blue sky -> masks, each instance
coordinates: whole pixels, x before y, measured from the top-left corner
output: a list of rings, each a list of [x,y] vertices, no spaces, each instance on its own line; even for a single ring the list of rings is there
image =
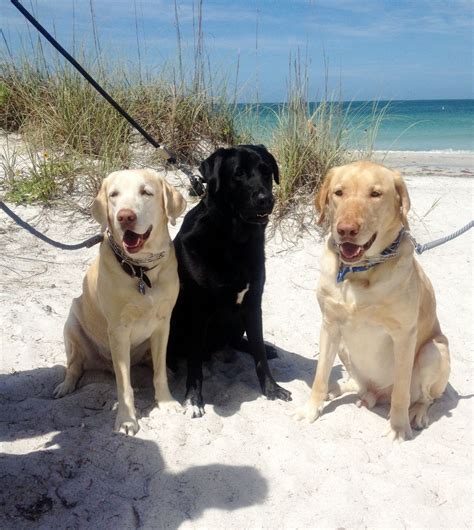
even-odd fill
[[[206,51],[212,70],[234,82],[239,61],[238,82],[240,100],[251,101],[258,97],[261,102],[280,101],[285,99],[289,75],[289,57],[300,51],[300,56],[308,58],[309,89],[310,99],[317,99],[324,93],[325,79],[331,92],[341,92],[344,100],[473,98],[473,19],[474,3],[470,0],[243,0],[239,1],[203,0],[203,27]],[[117,60],[132,66],[138,62],[138,49],[142,64],[152,71],[159,71],[165,63],[170,68],[177,63],[176,30],[173,0],[93,0],[93,7],[102,51],[110,62]],[[94,54],[94,39],[91,21],[90,0],[22,0],[26,8],[32,9],[45,27],[55,32],[57,38],[69,50],[82,44]],[[4,35],[11,51],[18,50],[20,39],[27,50],[30,35],[37,35],[8,0],[1,1],[1,22]],[[192,56],[195,21],[199,0],[177,0],[184,60],[188,64]]]

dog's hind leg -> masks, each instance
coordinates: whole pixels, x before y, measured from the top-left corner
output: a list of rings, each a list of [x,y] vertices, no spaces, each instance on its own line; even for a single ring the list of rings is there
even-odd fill
[[[253,353],[247,336],[245,336],[245,324],[242,315],[233,316],[230,333],[230,347],[235,350],[253,355]],[[264,344],[267,360],[278,358],[277,348],[264,342]]]
[[[348,379],[331,382],[329,382],[328,394],[327,399],[330,401],[347,393],[357,393],[361,399],[358,402],[358,407],[366,393],[367,390],[365,386],[355,379],[352,369],[349,355],[345,347],[341,343],[338,353],[338,355],[350,377]]]
[[[356,392],[360,394],[361,389],[360,386],[354,379],[350,378],[351,379],[341,381],[337,381],[329,383],[328,394],[328,400],[332,400],[343,395],[343,394]]]
[[[445,336],[440,334],[435,337],[423,345],[416,359],[414,367],[411,389],[412,403],[409,412],[410,421],[414,428],[419,429],[426,428],[429,424],[428,410],[433,401],[442,395],[447,385],[450,371],[450,362],[448,342]]]
[[[67,364],[66,373],[64,381],[55,387],[53,394],[53,398],[60,398],[74,391],[79,380],[83,373],[83,359],[80,350],[80,345],[74,336],[70,335],[69,331],[65,330],[65,346],[67,358]]]
[[[367,391],[361,395],[359,393],[360,397],[361,398],[357,400],[356,404],[359,408],[364,407],[365,407],[370,410],[371,409],[377,404],[377,396],[374,392],[370,391]]]

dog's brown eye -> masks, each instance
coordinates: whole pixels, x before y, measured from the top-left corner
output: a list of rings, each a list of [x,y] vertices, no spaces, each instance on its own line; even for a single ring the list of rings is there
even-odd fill
[[[116,189],[115,191],[112,191],[109,195],[110,199],[111,198],[115,197],[119,195],[119,193]]]
[[[375,191],[375,190],[371,192],[370,196],[374,198],[380,197],[382,194],[381,192],[377,191]]]
[[[143,189],[140,191],[141,195],[149,196],[153,196],[153,193],[145,189]]]
[[[240,177],[244,175],[244,173],[242,169],[240,168],[236,168],[235,172],[235,176]]]
[[[343,191],[341,190],[337,190],[333,193],[337,196],[341,196],[343,195]]]

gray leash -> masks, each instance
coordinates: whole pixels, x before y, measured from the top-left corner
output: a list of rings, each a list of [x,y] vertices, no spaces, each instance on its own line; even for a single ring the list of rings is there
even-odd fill
[[[464,233],[470,229],[474,226],[474,220],[471,220],[470,222],[460,229],[453,233],[449,235],[444,237],[425,244],[421,244],[417,243],[414,237],[408,231],[407,233],[414,246],[416,253],[420,255],[426,250],[430,250],[445,243],[454,239]]]

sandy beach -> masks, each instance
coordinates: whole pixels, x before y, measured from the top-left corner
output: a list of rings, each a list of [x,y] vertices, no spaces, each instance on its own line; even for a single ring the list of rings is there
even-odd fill
[[[450,382],[444,396],[431,407],[431,425],[406,443],[394,444],[383,436],[389,408],[380,405],[371,411],[357,408],[355,395],[346,395],[327,405],[321,418],[313,424],[297,423],[291,416],[295,407],[307,399],[318,359],[321,316],[315,295],[322,244],[313,226],[290,243],[277,232],[267,243],[267,279],[263,305],[264,338],[278,348],[279,358],[270,362],[275,378],[294,395],[292,403],[271,402],[261,397],[251,357],[237,352],[232,362],[218,356],[205,367],[204,393],[207,404],[204,418],[191,420],[180,414],[148,417],[154,401],[151,370],[136,366],[132,372],[140,430],[135,438],[112,433],[116,395],[114,376],[102,372],[86,373],[75,392],[59,400],[52,399],[53,388],[63,378],[65,361],[62,330],[72,298],[80,294],[83,276],[98,248],[65,253],[44,244],[1,215],[0,235],[2,242],[0,312],[2,334],[0,365],[0,529],[42,528],[184,528],[472,528],[473,336],[473,231],[418,258],[434,285],[442,329],[449,339],[452,359]],[[375,158],[404,173],[413,204],[409,217],[413,234],[421,244],[448,234],[472,220],[474,193],[474,155],[466,153],[378,152]],[[56,240],[75,242],[98,232],[95,223],[82,215],[62,210],[16,206],[14,211]],[[170,380],[172,394],[182,402],[184,395],[184,370]],[[332,377],[344,377],[337,359]]]

